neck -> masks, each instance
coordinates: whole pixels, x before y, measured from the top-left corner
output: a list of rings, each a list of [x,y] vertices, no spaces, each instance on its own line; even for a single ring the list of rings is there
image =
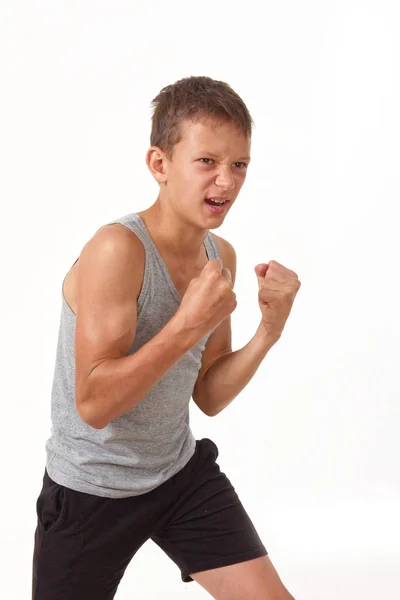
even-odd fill
[[[150,234],[159,248],[177,257],[183,256],[187,259],[192,259],[197,258],[202,249],[205,237],[207,236],[208,230],[204,229],[200,229],[192,223],[185,220],[168,206],[163,206],[158,199],[155,203],[147,209],[138,213],[142,218]]]

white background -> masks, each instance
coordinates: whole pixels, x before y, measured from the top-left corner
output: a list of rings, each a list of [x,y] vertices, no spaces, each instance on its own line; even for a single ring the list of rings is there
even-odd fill
[[[218,463],[233,483],[285,585],[297,600],[396,600],[400,597],[399,358],[400,329],[398,269],[399,249],[400,69],[399,14],[396,1],[270,1],[158,2],[66,0],[30,1],[3,0],[0,5],[1,305],[2,428],[1,441],[1,531],[2,597],[12,600],[30,597],[35,505],[41,487],[45,461],[44,444],[50,433],[50,396],[61,305],[61,281],[87,241],[101,225],[128,213],[144,209],[154,202],[158,189],[144,162],[150,134],[150,102],[164,86],[188,75],[207,75],[227,82],[243,97],[255,121],[251,164],[244,188],[224,225],[217,232],[234,244],[238,258],[236,293],[239,304],[232,316],[234,351],[249,342],[260,321],[254,265],[274,259],[297,272],[302,284],[281,340],[274,346],[245,390],[217,418],[207,418],[191,403],[192,430],[197,438],[211,437],[220,449]],[[143,546],[127,569],[116,596],[117,600],[200,598],[210,597],[197,583],[182,584],[178,568],[150,541]]]

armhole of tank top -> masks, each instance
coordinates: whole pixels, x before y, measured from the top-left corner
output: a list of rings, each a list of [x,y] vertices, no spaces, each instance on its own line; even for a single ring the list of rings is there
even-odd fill
[[[149,259],[149,249],[144,239],[135,231],[131,230],[136,236],[142,244],[144,249],[144,264],[142,285],[137,300],[137,316],[141,313],[143,306],[149,294],[149,282],[150,278]]]
[[[78,261],[80,257],[78,255],[78,257],[71,266],[67,272],[64,276],[61,281],[61,297],[62,307],[66,307],[67,308],[69,313],[74,316],[76,317],[76,315],[67,301],[64,294],[64,285],[67,278],[70,272],[74,266]]]

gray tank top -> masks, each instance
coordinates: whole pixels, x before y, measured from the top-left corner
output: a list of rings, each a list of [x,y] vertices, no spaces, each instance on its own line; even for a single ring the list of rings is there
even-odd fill
[[[189,424],[189,403],[201,364],[202,353],[210,333],[205,336],[174,365],[153,387],[138,404],[100,430],[91,427],[78,416],[75,403],[75,361],[74,357],[75,315],[61,293],[61,314],[51,397],[51,434],[46,443],[46,468],[50,477],[59,484],[78,491],[104,497],[119,498],[140,495],[155,489],[183,468],[192,456],[195,449],[195,439]],[[143,283],[137,305],[138,310],[136,335],[128,354],[132,354],[156,335],[174,315],[179,307],[181,298],[157,249],[140,215],[132,213],[112,221],[127,226],[141,241],[145,250],[145,265]],[[209,259],[221,257],[212,233],[208,231],[204,244]]]

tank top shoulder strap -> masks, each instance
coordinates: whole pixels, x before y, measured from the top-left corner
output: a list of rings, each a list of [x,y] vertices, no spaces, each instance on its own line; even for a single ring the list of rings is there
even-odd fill
[[[147,250],[154,251],[154,244],[141,217],[136,213],[131,213],[116,219],[108,224],[120,223],[126,226],[137,235]],[[209,231],[204,241],[204,243],[207,254],[209,260],[216,258],[220,258],[220,253],[213,234]]]
[[[107,225],[118,223],[124,225],[132,231],[140,240],[147,250],[153,250],[153,245],[146,228],[139,215],[135,213],[131,213],[118,218],[111,222],[107,223]]]
[[[220,258],[220,253],[214,237],[212,233],[209,231],[204,241],[205,246],[207,254],[209,260],[216,258]]]

